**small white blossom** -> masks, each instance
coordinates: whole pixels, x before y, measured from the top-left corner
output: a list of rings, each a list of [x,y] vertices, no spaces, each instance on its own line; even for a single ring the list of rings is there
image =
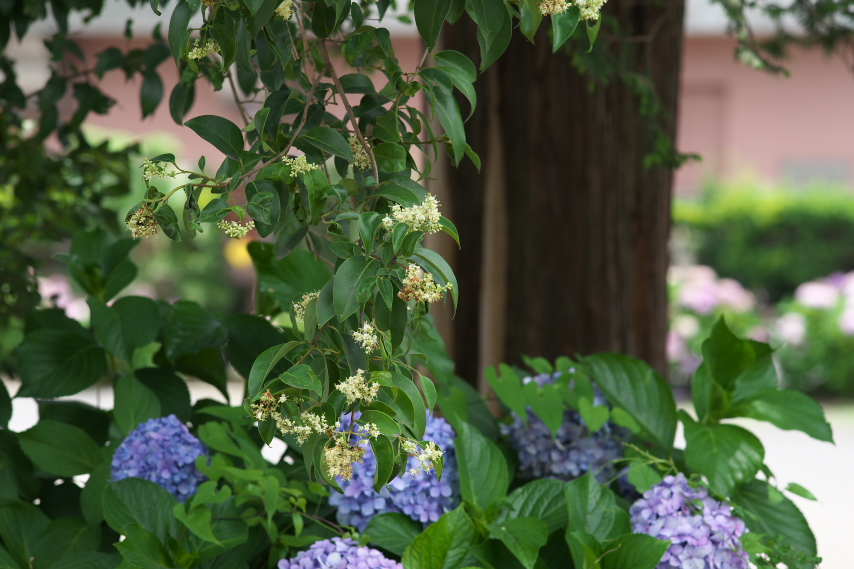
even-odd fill
[[[290,167],[292,176],[298,176],[314,170],[318,170],[318,166],[307,162],[305,155],[302,155],[295,158],[287,156],[282,158],[282,161]]]
[[[255,226],[254,221],[250,221],[245,224],[242,224],[236,221],[231,221],[221,220],[215,224],[220,229],[224,231],[229,238],[240,239],[246,236]]]
[[[377,348],[379,344],[379,338],[375,333],[372,325],[366,322],[363,325],[361,330],[356,330],[351,333],[354,338],[360,345],[367,355],[369,354]]]
[[[386,216],[383,220],[383,226],[388,230],[392,230],[395,224],[399,222],[405,223],[410,227],[410,231],[422,231],[428,233],[435,233],[442,230],[442,226],[440,222],[441,215],[438,209],[439,203],[437,199],[432,195],[428,195],[427,199],[420,205],[404,208],[397,204],[392,207],[391,216]]]
[[[364,376],[364,370],[359,369],[355,375],[349,377],[344,381],[336,385],[336,389],[344,393],[348,404],[352,404],[358,400],[360,400],[366,404],[371,403],[377,396],[380,386],[378,382],[369,383]]]
[[[407,439],[403,439],[401,445],[402,450],[406,453],[413,456],[419,460],[419,467],[409,469],[409,475],[414,476],[422,472],[428,472],[435,467],[435,462],[439,460],[443,457],[444,453],[434,442],[427,442],[426,448],[422,448],[414,441]]]
[[[166,172],[170,165],[168,162],[160,161],[154,162],[150,160],[146,159],[143,165],[143,176],[146,181],[148,181],[154,178],[164,178],[169,177],[174,178],[178,173],[174,170]]]
[[[148,204],[144,204],[131,215],[127,222],[127,226],[131,233],[132,238],[136,239],[156,236],[157,232],[157,224],[155,216]]]
[[[277,14],[285,20],[290,20],[293,15],[293,0],[284,0],[279,4],[275,10],[276,14]]]
[[[594,21],[599,19],[600,11],[607,0],[576,0],[575,4],[580,9],[580,20],[590,20]]]
[[[361,171],[365,171],[371,169],[371,161],[366,151],[359,141],[357,136],[354,134],[349,137],[349,145],[354,157],[353,165]]]
[[[210,38],[208,38],[203,42],[199,39],[195,39],[194,41],[192,50],[187,54],[187,58],[191,60],[199,60],[204,58],[213,53],[220,53],[220,47],[217,42]]]
[[[295,314],[295,318],[300,321],[304,320],[305,310],[309,302],[312,300],[319,298],[320,292],[318,291],[314,291],[303,295],[302,300],[298,303],[293,303],[293,306]]]
[[[440,286],[434,281],[432,273],[425,273],[421,275],[422,271],[418,265],[410,264],[407,269],[406,275],[403,281],[403,289],[398,293],[398,297],[405,301],[414,300],[417,302],[423,301],[432,303],[442,299],[444,297],[444,293],[452,288],[451,282],[444,286]]]
[[[567,0],[539,0],[539,7],[542,15],[556,15],[564,12],[572,5]]]
[[[348,480],[352,478],[353,474],[352,464],[361,462],[366,450],[364,447],[350,444],[344,436],[338,436],[335,441],[335,446],[325,448],[325,459],[328,469],[330,478],[340,477],[344,480]]]

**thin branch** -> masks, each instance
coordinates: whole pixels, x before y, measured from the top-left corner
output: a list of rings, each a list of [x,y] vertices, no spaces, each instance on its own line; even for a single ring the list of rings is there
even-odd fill
[[[248,113],[245,108],[245,107],[238,94],[236,86],[234,80],[232,71],[226,74],[235,102],[247,126],[251,121]]]
[[[319,38],[318,43],[319,49],[323,58],[326,68],[329,72],[334,84],[336,90],[340,96],[353,127],[356,137],[370,159],[374,176],[375,183],[379,185],[379,177],[376,159],[370,146],[364,138],[360,130],[353,110],[347,98],[339,78],[331,62],[324,38]]]

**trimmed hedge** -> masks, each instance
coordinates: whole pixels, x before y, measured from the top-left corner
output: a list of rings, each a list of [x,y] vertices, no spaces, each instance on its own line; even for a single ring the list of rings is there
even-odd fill
[[[721,276],[733,278],[773,302],[791,294],[799,284],[839,271],[854,271],[854,192],[841,189],[783,190],[763,190],[756,187],[740,186],[708,189],[699,200],[677,200],[674,207],[674,226],[686,229],[698,263],[714,267]]]

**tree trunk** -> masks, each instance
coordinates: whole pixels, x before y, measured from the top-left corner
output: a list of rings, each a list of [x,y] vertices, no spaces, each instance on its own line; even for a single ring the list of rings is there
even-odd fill
[[[482,383],[483,367],[503,361],[518,362],[521,354],[551,359],[608,350],[619,351],[644,359],[663,373],[666,367],[667,279],[672,171],[661,166],[645,167],[645,158],[656,149],[651,124],[658,120],[661,134],[674,141],[683,31],[684,2],[624,2],[613,0],[605,8],[606,20],[594,50],[619,64],[619,72],[602,84],[573,65],[571,52],[552,54],[545,22],[534,46],[517,32],[506,54],[478,79],[478,109],[467,125],[468,142],[484,159],[484,172],[480,176],[469,163],[447,172],[447,198],[464,247],[455,256],[461,304],[454,321],[450,344],[459,375],[475,383]],[[461,21],[446,30],[445,48],[458,50],[479,61],[473,24]],[[653,88],[661,105],[658,117],[651,117],[635,86],[644,81]],[[578,41],[572,49],[580,51],[583,43]]]

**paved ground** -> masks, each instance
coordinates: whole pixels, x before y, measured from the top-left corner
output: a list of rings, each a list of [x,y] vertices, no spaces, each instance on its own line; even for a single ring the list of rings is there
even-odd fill
[[[847,541],[852,539],[854,504],[854,492],[848,487],[854,474],[854,404],[826,406],[826,413],[833,428],[836,445],[816,441],[801,433],[781,430],[761,422],[746,420],[742,423],[758,435],[766,447],[766,462],[777,477],[781,487],[791,482],[797,482],[811,491],[819,499],[816,503],[797,497],[792,497],[806,516],[817,537],[819,552],[823,557],[822,569],[851,569],[854,565],[854,547]],[[10,428],[16,431],[25,430],[37,422],[37,412],[33,400],[15,400],[15,411]],[[112,408],[112,394],[108,391],[91,389],[77,396],[82,400],[107,408]],[[221,399],[220,395],[204,383],[190,386],[194,400],[203,397]],[[241,398],[238,385],[233,385],[232,404],[236,404]],[[17,390],[17,385],[9,384],[11,394]]]

